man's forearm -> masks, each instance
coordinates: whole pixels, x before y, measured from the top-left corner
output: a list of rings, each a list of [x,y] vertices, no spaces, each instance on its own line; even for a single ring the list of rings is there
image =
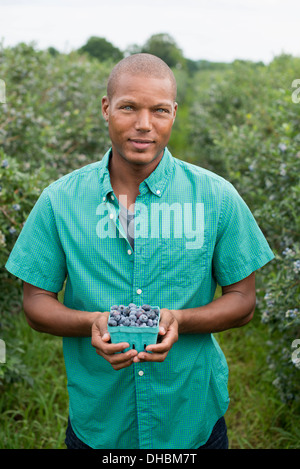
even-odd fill
[[[59,336],[75,336],[90,337],[92,324],[100,313],[101,312],[90,312],[73,310],[65,306],[61,303],[53,296],[45,294],[37,294],[30,296],[30,300],[25,294],[23,305],[25,314],[28,322],[31,327],[39,332],[43,332]]]
[[[246,324],[252,319],[255,307],[255,299],[246,297],[236,292],[229,292],[212,302],[204,306],[182,310],[172,310],[179,324],[179,333],[211,333],[218,332],[232,328],[240,327]]]

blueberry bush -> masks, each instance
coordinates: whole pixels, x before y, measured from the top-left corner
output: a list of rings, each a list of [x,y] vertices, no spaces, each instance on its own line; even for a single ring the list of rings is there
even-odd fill
[[[30,381],[30,377],[23,363],[22,356],[22,345],[14,338],[12,334],[7,334],[11,327],[11,323],[10,316],[18,314],[22,310],[21,289],[21,284],[20,280],[16,279],[7,272],[4,266],[8,257],[28,215],[32,208],[42,189],[47,183],[45,170],[42,166],[34,172],[23,173],[23,164],[14,158],[7,156],[0,148],[0,262],[0,282],[1,286],[0,305],[1,316],[0,321],[1,340],[5,339],[6,347],[9,352],[13,349],[14,353],[7,353],[7,361],[5,367],[0,367],[0,382],[9,382],[25,378]]]
[[[96,156],[101,155],[108,142],[108,132],[101,119],[101,98],[105,91],[106,81],[110,68],[108,64],[102,65],[95,59],[89,59],[74,52],[68,55],[60,54],[54,56],[46,51],[35,51],[34,46],[21,43],[15,47],[0,50],[0,74],[6,85],[6,104],[1,106],[0,145],[7,154],[23,162],[30,162],[30,171],[44,163],[51,177],[56,177],[90,162]]]

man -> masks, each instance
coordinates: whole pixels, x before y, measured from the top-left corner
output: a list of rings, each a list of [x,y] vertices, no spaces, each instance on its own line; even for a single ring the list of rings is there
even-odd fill
[[[107,94],[102,101],[102,113],[108,124],[112,147],[101,160],[63,177],[44,190],[28,218],[7,263],[7,270],[24,280],[24,310],[30,326],[39,331],[62,336],[70,399],[69,410],[70,416],[66,441],[68,448],[228,448],[224,417],[229,401],[227,390],[228,369],[225,358],[212,333],[245,325],[251,320],[255,306],[255,271],[273,258],[271,250],[246,205],[229,182],[210,172],[174,158],[167,148],[177,109],[175,76],[163,61],[149,54],[137,54],[121,60],[113,70],[108,81]],[[112,343],[106,326],[111,305],[128,303],[158,305],[161,309],[160,340],[142,352],[132,349],[124,352],[129,343]],[[57,294],[62,288],[66,278],[64,305],[57,300]],[[213,301],[217,282],[222,288],[222,296]]]

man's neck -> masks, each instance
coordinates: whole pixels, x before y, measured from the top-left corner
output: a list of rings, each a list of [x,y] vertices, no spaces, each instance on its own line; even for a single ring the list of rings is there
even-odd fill
[[[120,200],[120,196],[127,196],[122,198],[122,203],[127,200],[127,209],[134,209],[134,204],[136,199],[139,194],[139,186],[154,170],[162,158],[157,158],[157,162],[152,162],[155,164],[143,165],[132,165],[122,158],[114,157],[112,153],[109,163],[109,169],[111,184],[116,197]]]

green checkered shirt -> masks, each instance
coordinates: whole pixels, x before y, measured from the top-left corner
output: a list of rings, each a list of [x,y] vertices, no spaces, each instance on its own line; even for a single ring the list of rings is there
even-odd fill
[[[248,208],[231,184],[213,173],[175,158],[165,149],[164,156],[154,171],[140,185],[140,192],[135,202],[134,251],[129,243],[118,217],[119,205],[111,186],[108,165],[111,149],[106,153],[102,160],[75,171],[59,179],[44,190],[28,218],[6,265],[9,271],[26,282],[53,292],[60,292],[66,279],[64,304],[72,309],[90,311],[108,311],[113,304],[144,303],[170,309],[184,309],[205,305],[213,300],[217,284],[224,286],[241,280],[271,260],[274,256]],[[163,363],[137,363],[116,372],[105,359],[97,355],[90,338],[72,337],[62,338],[68,384],[70,420],[74,431],[81,440],[93,448],[126,448],[195,449],[206,442],[216,421],[226,412],[229,401],[227,387],[228,369],[224,355],[212,334],[181,334]]]

